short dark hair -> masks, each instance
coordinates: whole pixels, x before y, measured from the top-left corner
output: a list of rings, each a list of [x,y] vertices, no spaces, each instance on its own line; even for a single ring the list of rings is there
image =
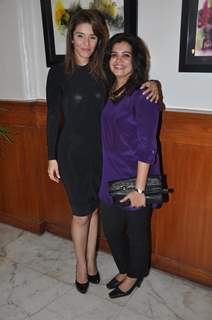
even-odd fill
[[[66,45],[65,68],[65,73],[72,73],[74,68],[75,62],[73,43],[72,44],[74,30],[75,30],[77,25],[84,23],[90,24],[92,28],[95,35],[97,36],[98,40],[96,48],[89,61],[89,65],[91,73],[92,73],[97,77],[95,78],[104,79],[103,60],[105,52],[105,49],[107,45],[109,37],[109,33],[107,25],[105,20],[102,14],[98,10],[92,9],[82,9],[72,16],[69,25],[66,40]]]
[[[127,95],[131,95],[133,91],[141,86],[141,84],[148,80],[149,67],[150,63],[150,57],[149,52],[143,40],[136,36],[131,34],[125,33],[119,33],[113,36],[112,36],[109,42],[106,52],[104,61],[104,65],[108,80],[109,89],[111,89],[115,80],[115,77],[111,71],[109,66],[109,62],[111,55],[112,50],[114,45],[121,42],[127,42],[131,46],[132,50],[132,58],[133,72],[132,74],[124,85],[120,90],[117,90],[117,96],[113,94],[113,100],[116,101],[123,97]],[[112,97],[109,95],[110,99]]]

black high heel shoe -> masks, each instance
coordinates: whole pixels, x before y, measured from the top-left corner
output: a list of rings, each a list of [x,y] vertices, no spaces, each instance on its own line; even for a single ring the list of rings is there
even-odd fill
[[[97,272],[95,275],[89,275],[88,273],[88,281],[94,284],[98,284],[100,281],[100,275],[98,271]]]
[[[120,285],[122,281],[117,280],[115,276],[114,278],[107,283],[106,286],[108,289],[114,289]]]
[[[131,294],[136,287],[140,287],[141,283],[142,283],[143,279],[138,279],[134,284],[129,290],[125,292],[120,289],[117,287],[112,291],[109,293],[109,297],[113,299],[113,298],[117,298],[127,296]]]
[[[76,280],[75,279],[75,284],[76,288],[80,293],[85,294],[87,291],[89,284],[88,280],[86,283],[80,283]]]

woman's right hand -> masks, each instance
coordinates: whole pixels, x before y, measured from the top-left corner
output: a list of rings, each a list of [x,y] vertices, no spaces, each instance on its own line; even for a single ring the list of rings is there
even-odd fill
[[[60,176],[58,166],[58,164],[57,160],[49,160],[48,163],[48,174],[50,179],[55,182],[59,183]]]
[[[135,208],[144,207],[146,206],[146,199],[144,193],[140,194],[136,191],[131,191],[133,192],[129,192],[124,198],[119,201],[122,203],[123,203],[127,201],[130,201],[131,207]]]

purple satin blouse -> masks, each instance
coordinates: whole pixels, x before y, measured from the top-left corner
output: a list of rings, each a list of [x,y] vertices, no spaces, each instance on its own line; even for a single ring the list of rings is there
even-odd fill
[[[99,195],[101,201],[109,205],[113,203],[108,191],[108,182],[115,180],[124,179],[137,176],[137,162],[140,161],[151,164],[149,173],[154,174],[160,174],[160,166],[158,152],[157,139],[158,123],[160,111],[160,105],[146,99],[141,90],[135,90],[131,96],[123,97],[119,102],[115,104],[110,100],[108,100],[102,112],[101,125],[102,137],[103,159],[103,168],[102,177]]]

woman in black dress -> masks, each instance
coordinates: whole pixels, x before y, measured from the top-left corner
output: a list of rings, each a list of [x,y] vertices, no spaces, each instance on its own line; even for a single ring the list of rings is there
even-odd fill
[[[60,179],[63,181],[73,212],[72,226],[71,230],[76,256],[76,287],[82,294],[87,291],[89,282],[99,283],[100,279],[96,264],[96,245],[98,226],[98,217],[97,210],[99,202],[98,195],[101,173],[100,117],[106,95],[103,65],[103,57],[108,38],[108,29],[104,19],[100,13],[94,10],[80,10],[71,20],[67,35],[67,50],[65,60],[65,64],[56,66],[50,69],[47,81],[47,98],[48,110],[47,123],[48,157],[49,161],[48,172],[50,179],[58,183]],[[63,113],[63,128],[59,133],[60,117]],[[157,96],[157,86],[149,83],[149,91],[156,89]]]

